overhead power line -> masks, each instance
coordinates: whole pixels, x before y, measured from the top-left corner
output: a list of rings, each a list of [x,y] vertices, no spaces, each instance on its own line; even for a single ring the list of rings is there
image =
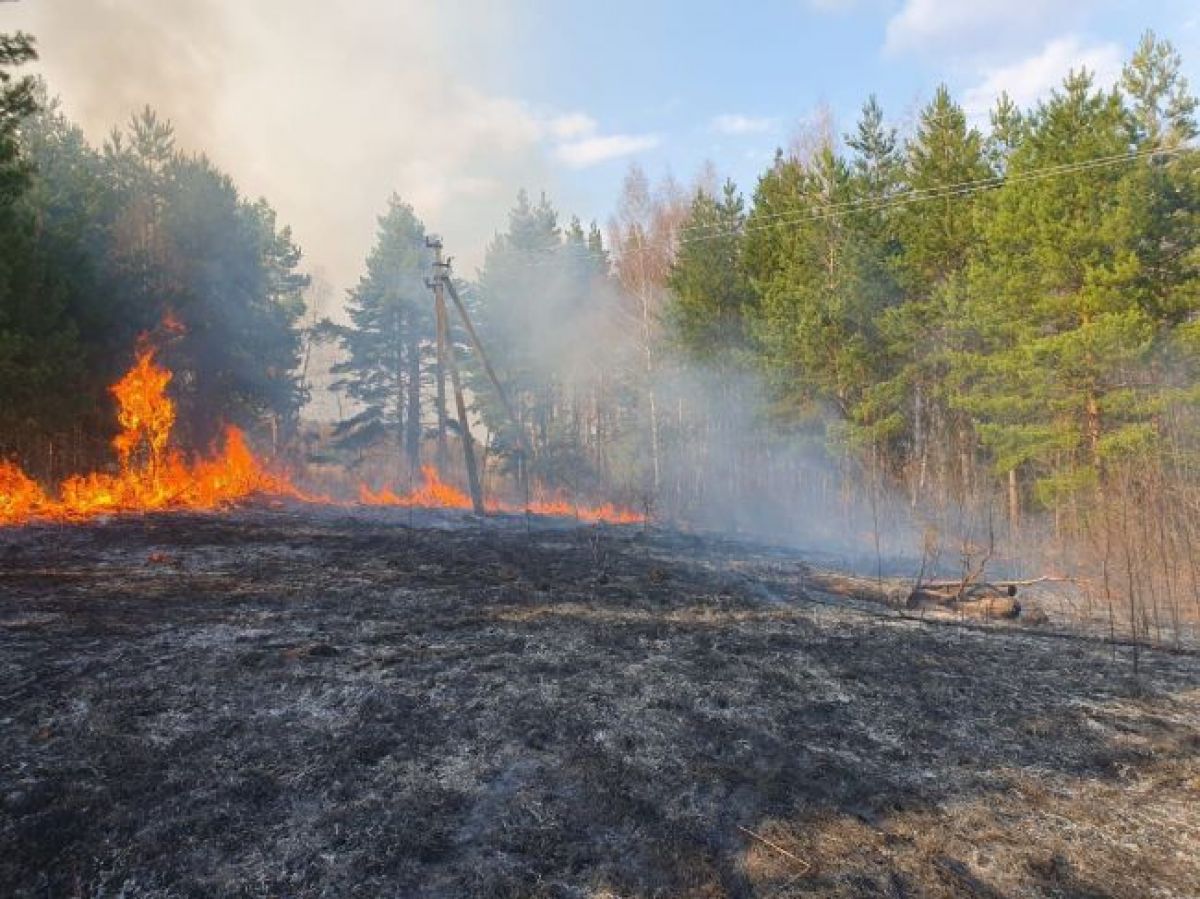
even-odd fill
[[[979,192],[1014,183],[1020,183],[1111,166],[1154,156],[1178,154],[1182,148],[1169,150],[1149,149],[1131,153],[1126,152],[1003,175],[998,175],[900,192],[887,197],[864,198],[821,205],[815,208],[798,212],[794,210],[755,216],[756,227],[737,230],[757,230],[771,226],[759,224],[769,221],[779,225],[797,221],[817,220],[860,209],[876,211],[920,201]],[[697,238],[682,237],[677,242],[688,243]],[[728,229],[714,236],[728,236]],[[708,231],[701,235],[713,236],[714,232]],[[707,226],[693,226],[702,230]]]
[[[803,210],[790,210],[754,216],[752,224],[743,224],[734,228],[714,229],[710,226],[690,226],[680,229],[672,243],[675,247],[768,230],[783,226],[839,218],[856,211],[879,212],[917,203],[945,199],[956,199],[1013,184],[1026,183],[1098,170],[1153,157],[1175,156],[1188,151],[1191,147],[1182,146],[1168,149],[1154,148],[1097,157],[1006,174],[903,191],[886,197],[867,197],[835,203],[823,204]],[[542,251],[548,256],[558,256],[542,260],[526,260],[515,264],[525,267],[542,267],[558,264],[562,258],[560,254],[566,247]],[[653,247],[635,246],[622,251],[628,256],[651,252]],[[589,249],[576,253],[580,259],[593,255]]]

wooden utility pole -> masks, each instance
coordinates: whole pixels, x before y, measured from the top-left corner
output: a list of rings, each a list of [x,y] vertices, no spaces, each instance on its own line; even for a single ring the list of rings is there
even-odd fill
[[[437,433],[436,442],[436,465],[439,471],[445,471],[448,462],[445,375],[445,349],[443,341],[445,311],[443,303],[437,304],[435,291],[435,326],[436,362],[435,366]],[[435,265],[440,265],[441,242],[439,238],[432,236],[426,236],[426,247],[435,250],[436,261]],[[426,286],[436,291],[434,279],[426,279]]]
[[[427,245],[435,252],[434,273],[431,284],[435,299],[435,310],[438,333],[437,338],[439,356],[449,370],[456,406],[471,499],[475,514],[485,515],[481,484],[477,467],[472,438],[454,350],[450,342],[444,292],[449,280],[449,261],[443,261],[442,254],[443,245],[439,238],[427,236]]]

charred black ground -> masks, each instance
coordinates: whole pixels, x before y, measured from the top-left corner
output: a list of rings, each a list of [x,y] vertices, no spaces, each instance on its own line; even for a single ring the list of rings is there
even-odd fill
[[[1061,638],[1030,630],[956,627],[895,617],[883,609],[832,598],[800,554],[653,530],[304,509],[142,519],[0,532],[0,894],[11,896],[1008,896],[1200,896],[1200,659],[1185,653],[1144,653],[1136,682],[1127,656],[1092,638]]]

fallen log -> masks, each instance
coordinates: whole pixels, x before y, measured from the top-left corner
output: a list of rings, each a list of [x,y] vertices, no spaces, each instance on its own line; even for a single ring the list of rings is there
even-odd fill
[[[1017,618],[1021,611],[1021,603],[1013,597],[997,592],[987,595],[976,592],[970,594],[970,598],[960,599],[957,595],[923,589],[918,589],[911,592],[905,605],[908,609],[933,608],[981,618]]]
[[[962,602],[955,606],[955,610],[966,616],[989,619],[1016,619],[1021,613],[1021,606],[1020,602],[1010,597],[992,597],[984,599]]]
[[[951,587],[946,586],[920,585],[914,588],[908,596],[906,605],[909,609],[925,605],[955,606],[964,603],[983,599],[1016,596],[1016,587],[1004,587],[988,583],[976,583],[965,587],[956,584]]]
[[[902,605],[904,598],[904,587],[888,582],[815,569],[810,571],[804,579],[804,583],[823,592],[852,599],[893,606]]]
[[[919,583],[910,589],[894,581],[883,581],[825,571],[811,570],[805,579],[805,584],[825,593],[908,610],[929,609],[955,613],[972,619],[1011,620],[1024,615],[1022,603],[1015,598],[1018,588],[1043,582],[1069,579],[1055,577],[987,582],[940,581]],[[1044,612],[1032,605],[1029,609],[1030,623],[1043,624],[1048,620]]]

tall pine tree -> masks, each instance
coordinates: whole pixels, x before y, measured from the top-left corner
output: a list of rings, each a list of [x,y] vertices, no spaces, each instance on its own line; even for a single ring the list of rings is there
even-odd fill
[[[332,368],[335,374],[344,376],[332,386],[345,392],[359,408],[337,428],[341,444],[361,448],[384,441],[406,455],[411,470],[419,466],[421,438],[421,387],[423,359],[433,353],[436,336],[430,293],[424,281],[430,275],[432,259],[425,243],[425,228],[409,205],[393,194],[386,212],[379,218],[376,242],[366,260],[366,271],[355,288],[349,292],[349,326],[326,325],[326,330],[336,334],[346,357]]]

